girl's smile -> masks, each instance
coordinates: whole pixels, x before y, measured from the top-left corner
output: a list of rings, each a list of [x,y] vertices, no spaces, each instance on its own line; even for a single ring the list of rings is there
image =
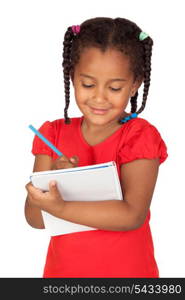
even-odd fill
[[[91,109],[94,114],[103,115],[107,113],[109,109],[105,109],[93,108],[91,106]]]

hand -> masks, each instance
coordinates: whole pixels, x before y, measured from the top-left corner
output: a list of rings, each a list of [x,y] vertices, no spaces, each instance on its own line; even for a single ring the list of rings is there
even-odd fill
[[[54,161],[52,166],[51,169],[52,170],[64,169],[76,167],[78,166],[79,160],[78,156],[76,156],[76,155],[70,158],[66,157],[68,156],[63,155],[61,156],[55,160]]]
[[[30,181],[25,187],[28,192],[28,196],[29,202],[30,204],[35,206],[42,210],[47,212],[57,217],[60,217],[60,215],[64,208],[65,202],[60,193],[57,187],[57,185],[56,181],[50,181],[49,184],[49,191],[47,192],[41,190],[41,189],[34,187],[32,183]],[[52,184],[55,183],[54,185]]]

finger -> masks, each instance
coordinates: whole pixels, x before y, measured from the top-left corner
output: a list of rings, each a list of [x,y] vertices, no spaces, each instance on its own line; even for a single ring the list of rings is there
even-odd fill
[[[75,155],[71,157],[70,160],[74,165],[78,165],[79,161],[79,157]]]
[[[31,183],[29,183],[25,186],[29,194],[31,194],[34,198],[34,196],[38,196],[42,194],[43,193],[42,190],[36,187],[30,182]]]
[[[30,188],[32,186],[33,186],[31,182],[30,182],[26,184],[25,187],[28,192]]]
[[[25,188],[29,191],[36,190],[40,190],[40,189],[36,187],[31,183],[33,182],[28,182],[30,183],[26,184]]]
[[[70,162],[58,162],[57,167],[56,165],[57,169],[63,169],[72,168],[73,166],[74,165]]]
[[[62,161],[66,162],[70,160],[69,159],[67,156],[63,155],[61,156],[56,160],[58,161]]]
[[[60,194],[57,186],[57,182],[54,180],[53,180],[49,182],[49,189],[50,193],[56,196],[59,196]]]

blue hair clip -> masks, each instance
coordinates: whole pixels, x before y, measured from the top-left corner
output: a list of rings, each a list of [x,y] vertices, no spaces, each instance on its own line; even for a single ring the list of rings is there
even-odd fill
[[[131,119],[135,118],[139,115],[136,113],[132,113],[131,115],[126,117],[119,122],[124,123],[125,123]]]

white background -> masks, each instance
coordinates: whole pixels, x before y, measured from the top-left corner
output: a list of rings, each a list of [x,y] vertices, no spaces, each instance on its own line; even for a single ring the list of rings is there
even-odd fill
[[[29,181],[29,177],[33,167],[34,157],[31,153],[33,134],[28,127],[29,123],[37,128],[47,120],[51,121],[63,117],[64,99],[62,64],[62,54],[64,34],[68,26],[80,24],[87,19],[99,16],[127,18],[137,23],[142,30],[148,32],[154,41],[152,61],[152,73],[150,90],[145,110],[141,113],[140,117],[144,118],[157,127],[168,148],[169,157],[160,167],[159,174],[151,206],[151,227],[154,243],[156,259],[159,267],[160,277],[185,277],[185,262],[184,258],[185,248],[185,229],[184,160],[185,145],[184,140],[184,73],[185,68],[184,57],[185,50],[184,31],[185,25],[184,18],[183,1],[126,1],[122,0],[118,1],[91,1],[33,0],[29,1],[21,0],[11,1],[0,1],[0,26],[1,30],[0,39],[0,93],[1,105],[0,109],[1,147],[1,194],[0,225],[1,235],[0,258],[0,277],[42,277],[43,270],[49,238],[45,231],[31,228],[26,222],[24,216],[24,204],[26,196],[25,184]],[[70,117],[80,116],[81,112],[76,107],[71,85],[71,102],[69,112]],[[142,86],[139,91],[138,108],[141,104]],[[130,112],[130,107],[125,111]]]

